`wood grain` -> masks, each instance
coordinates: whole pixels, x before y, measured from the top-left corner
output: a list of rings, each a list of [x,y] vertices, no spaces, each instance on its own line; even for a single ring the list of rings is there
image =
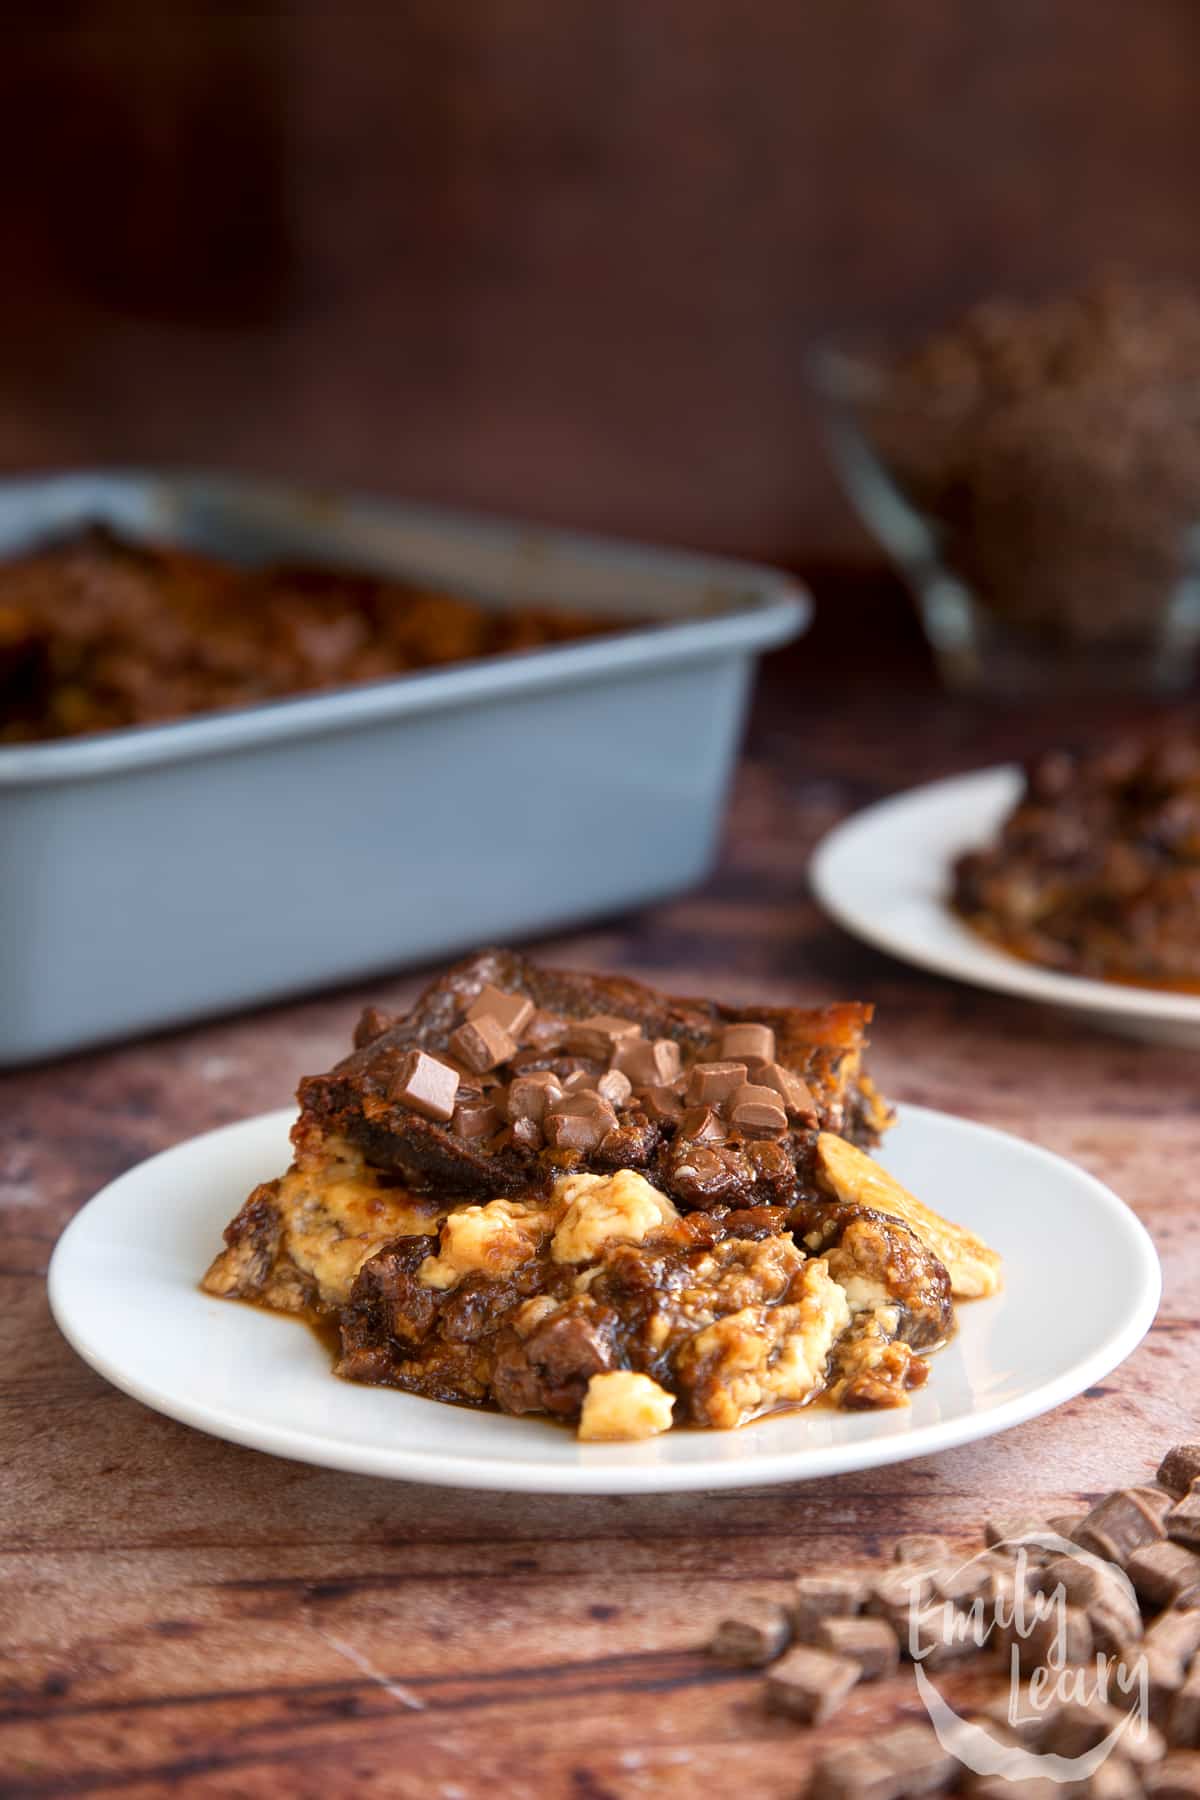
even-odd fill
[[[730,7],[727,0],[523,0],[233,7],[175,0],[168,13],[130,0],[74,0],[70,6],[8,6],[0,23],[0,173],[5,279],[0,286],[0,466],[137,459],[258,469],[779,556],[865,548],[828,468],[804,370],[808,344],[832,332],[923,332],[975,297],[1072,285],[1113,264],[1200,281],[1194,193],[1200,158],[1200,8],[1185,0],[851,0]]]
[[[758,701],[720,869],[699,893],[542,948],[559,959],[626,969],[684,989],[718,988],[734,998],[863,995],[879,1002],[873,1063],[889,1093],[1001,1125],[1068,1155],[1116,1186],[1152,1229],[1163,1256],[1167,1290],[1158,1323],[1134,1357],[1086,1396],[1001,1438],[891,1470],[769,1490],[646,1499],[471,1495],[346,1476],[256,1455],[161,1419],[108,1387],[73,1356],[49,1320],[42,1277],[57,1231],[103,1181],[178,1138],[287,1101],[296,1077],[338,1054],[363,994],[345,992],[8,1077],[0,1095],[0,1266],[0,1793],[7,1799],[91,1794],[488,1796],[691,1797],[733,1782],[770,1800],[796,1795],[815,1742],[867,1729],[916,1705],[905,1679],[858,1695],[820,1738],[764,1714],[758,1678],[711,1667],[696,1648],[724,1602],[832,1556],[879,1554],[898,1530],[944,1527],[965,1544],[995,1506],[1065,1510],[1121,1480],[1148,1476],[1164,1443],[1197,1429],[1199,1247],[1194,1180],[1200,1141],[1195,1059],[1086,1032],[1054,1013],[947,984],[858,947],[821,919],[804,890],[805,856],[816,835],[841,814],[887,788],[1100,726],[1097,717],[983,713],[940,698],[912,646],[859,629],[854,662],[806,646],[771,663]],[[373,989],[385,1003],[413,992],[416,973]]]

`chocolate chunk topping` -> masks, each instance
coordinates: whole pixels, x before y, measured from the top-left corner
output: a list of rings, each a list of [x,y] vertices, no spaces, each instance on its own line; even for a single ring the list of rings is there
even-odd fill
[[[732,1125],[749,1134],[759,1133],[775,1135],[787,1130],[787,1115],[782,1099],[773,1089],[750,1083],[744,1083],[731,1094],[729,1105],[729,1114]]]
[[[672,1039],[660,1038],[650,1041],[626,1038],[618,1045],[616,1053],[616,1066],[628,1076],[634,1087],[641,1088],[670,1084],[679,1077],[681,1070],[681,1053],[678,1045]]]
[[[710,1106],[693,1106],[684,1112],[679,1122],[679,1138],[696,1142],[723,1142],[726,1135],[724,1126],[715,1111]]]
[[[596,1091],[613,1106],[618,1108],[627,1104],[632,1096],[632,1084],[629,1076],[618,1069],[614,1068],[602,1075],[596,1084]]]
[[[815,1124],[819,1116],[817,1104],[807,1084],[787,1068],[776,1062],[767,1062],[756,1070],[756,1081],[761,1085],[774,1090],[781,1098],[789,1116],[800,1118]]]
[[[640,1104],[648,1119],[653,1123],[664,1125],[678,1124],[684,1112],[683,1100],[677,1090],[669,1086],[654,1086],[647,1089],[639,1096]]]
[[[484,1014],[473,1020],[469,1019],[452,1034],[449,1041],[450,1047],[456,1057],[475,1073],[482,1074],[509,1060],[518,1050],[514,1039],[491,1014]]]
[[[548,1107],[562,1098],[563,1089],[556,1076],[546,1070],[515,1076],[510,1085],[508,1096],[508,1113],[510,1120],[529,1119],[540,1124]]]
[[[718,1104],[727,1099],[746,1082],[747,1068],[743,1062],[712,1062],[693,1064],[687,1084],[687,1100],[693,1104]]]
[[[531,1015],[525,1024],[516,1034],[521,1045],[539,1051],[544,1051],[564,1046],[567,1032],[567,1023],[562,1017],[537,1008]]]
[[[460,1079],[457,1071],[446,1063],[422,1050],[412,1050],[405,1055],[388,1086],[388,1098],[423,1117],[443,1123],[452,1119]]]
[[[741,1061],[749,1063],[772,1062],[775,1056],[775,1033],[771,1027],[758,1023],[742,1023],[726,1027],[719,1040],[719,1058],[724,1061]]]
[[[476,1023],[488,1018],[511,1037],[518,1038],[533,1016],[535,1008],[532,1001],[523,995],[505,991],[486,983],[467,1011],[466,1018],[468,1022]]]
[[[607,1063],[625,1041],[641,1038],[641,1025],[633,1021],[606,1014],[594,1014],[582,1020],[569,1023],[566,1040],[567,1049],[574,1054],[593,1058]]]
[[[509,1134],[512,1143],[521,1148],[533,1151],[540,1150],[545,1142],[541,1123],[533,1118],[522,1116],[512,1121]]]
[[[373,1005],[368,1005],[360,1016],[353,1033],[353,1041],[355,1048],[361,1048],[371,1043],[388,1031],[396,1022],[396,1017]]]
[[[552,1148],[588,1151],[594,1150],[617,1123],[616,1113],[610,1104],[594,1091],[582,1091],[565,1095],[548,1110],[543,1121],[543,1130],[547,1142]]]
[[[456,1105],[451,1123],[451,1129],[462,1137],[473,1140],[490,1136],[500,1129],[502,1120],[499,1108],[489,1099],[480,1098],[463,1101]]]

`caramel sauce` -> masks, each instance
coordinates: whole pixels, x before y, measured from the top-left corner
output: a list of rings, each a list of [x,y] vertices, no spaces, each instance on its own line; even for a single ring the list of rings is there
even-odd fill
[[[986,944],[1030,966],[1073,978],[1095,980],[1144,991],[1200,996],[1200,979],[1175,981],[1133,975],[1108,968],[1097,973],[1078,968],[1064,967],[1038,956],[1033,950],[1020,946],[985,924],[952,908],[955,917]]]

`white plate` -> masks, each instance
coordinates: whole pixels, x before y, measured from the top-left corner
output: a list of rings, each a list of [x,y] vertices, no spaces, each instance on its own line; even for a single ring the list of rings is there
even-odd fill
[[[956,1339],[933,1359],[931,1380],[909,1409],[849,1415],[819,1408],[769,1418],[737,1432],[682,1431],[635,1445],[579,1445],[569,1431],[541,1419],[506,1417],[336,1380],[320,1341],[297,1321],[205,1295],[196,1284],[248,1190],[286,1165],[291,1113],[270,1114],[196,1138],[145,1162],[107,1187],[72,1220],[56,1247],[49,1275],[50,1306],[61,1329],[80,1355],[115,1385],[158,1411],[219,1436],[276,1454],[351,1471],[462,1487],[587,1493],[627,1493],[727,1487],[803,1479],[918,1457],[1001,1431],[1059,1405],[1105,1375],[1132,1351],[1154,1320],[1161,1276],[1153,1244],[1134,1215],[1096,1179],[1045,1151],[1003,1133],[911,1106],[889,1137],[884,1161],[918,1196],[986,1237],[1006,1258],[1006,1290],[993,1300],[963,1305]]]
[[[1021,792],[1022,778],[1018,768],[1007,766],[927,784],[861,811],[826,835],[814,853],[809,869],[810,881],[821,904],[846,930],[902,960],[976,985],[1075,1010],[1102,1029],[1192,1048],[1200,1048],[1200,995],[1178,994],[1073,976],[1038,967],[988,944],[959,920],[948,905],[954,860],[963,852],[991,841]]]

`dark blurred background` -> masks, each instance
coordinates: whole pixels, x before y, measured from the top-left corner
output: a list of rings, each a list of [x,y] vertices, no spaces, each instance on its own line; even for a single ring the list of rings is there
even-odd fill
[[[911,335],[986,292],[1041,293],[1110,266],[1200,280],[1195,181],[1200,169],[1200,6],[1193,0],[717,0],[421,0],[378,9],[300,1],[283,11],[94,3],[7,12],[0,69],[0,181],[4,182],[0,458],[6,467],[102,460],[188,461],[314,478],[771,556],[802,567],[876,558],[828,472],[804,378],[805,345],[822,334],[867,325]]]

